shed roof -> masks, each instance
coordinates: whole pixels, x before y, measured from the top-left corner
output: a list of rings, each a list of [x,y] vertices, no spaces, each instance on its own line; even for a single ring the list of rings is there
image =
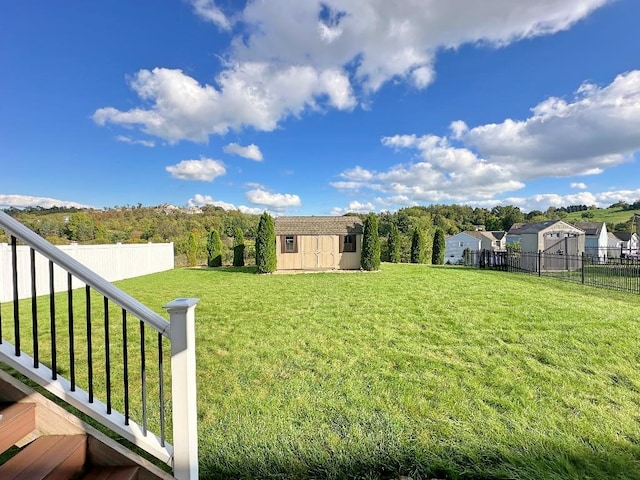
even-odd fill
[[[517,223],[513,224],[511,228],[508,232],[508,235],[535,234],[542,232],[550,227],[559,223],[563,225],[568,231],[577,231],[582,232],[582,230],[578,228],[568,224],[560,220],[551,220],[547,221],[531,223]]]
[[[359,217],[353,216],[285,216],[281,217],[277,217],[274,222],[275,226],[275,231],[277,235],[320,235],[325,234],[334,235],[357,234],[363,233],[363,224]]]

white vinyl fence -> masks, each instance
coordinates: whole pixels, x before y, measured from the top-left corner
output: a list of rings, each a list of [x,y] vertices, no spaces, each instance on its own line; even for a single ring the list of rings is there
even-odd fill
[[[74,244],[57,246],[63,251],[105,279],[110,282],[173,269],[174,265],[174,254],[173,243],[124,244],[94,245],[80,245]],[[10,301],[13,297],[12,260],[11,246],[5,243],[0,243],[0,302]],[[21,299],[31,297],[31,270],[30,247],[19,245],[17,249],[18,295]],[[35,257],[36,279],[36,295],[49,294],[49,261],[36,252]],[[67,273],[54,265],[54,290],[58,292],[67,290]],[[74,278],[73,289],[83,287],[84,283]]]

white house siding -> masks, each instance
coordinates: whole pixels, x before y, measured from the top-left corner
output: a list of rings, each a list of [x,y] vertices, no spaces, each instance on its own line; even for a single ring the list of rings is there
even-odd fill
[[[481,240],[465,232],[461,232],[449,237],[445,241],[445,263],[456,264],[462,262],[464,250],[468,248],[473,251],[477,251],[481,249]]]
[[[75,244],[58,246],[58,248],[110,282],[173,269],[174,265],[174,254],[173,243],[150,243],[144,244],[79,245]],[[13,297],[12,260],[11,246],[3,242],[0,246],[0,302],[10,301]],[[28,246],[18,245],[17,250],[18,282],[18,298],[31,298],[31,275],[30,250]],[[35,257],[36,273],[36,294],[41,295],[49,293],[49,260],[37,253]],[[54,265],[54,291],[58,292],[67,290],[67,272]],[[73,288],[81,288],[85,283],[73,278]]]
[[[606,227],[606,223],[601,230],[598,238],[597,239],[597,254],[598,258],[602,261],[606,261],[608,250],[608,233]],[[586,241],[587,240],[585,237],[585,251],[589,252]]]
[[[639,253],[640,239],[636,233],[630,234],[632,235],[627,234],[629,239],[625,240],[619,238],[612,232],[608,234],[608,254],[609,258],[620,258],[622,254],[635,254]]]

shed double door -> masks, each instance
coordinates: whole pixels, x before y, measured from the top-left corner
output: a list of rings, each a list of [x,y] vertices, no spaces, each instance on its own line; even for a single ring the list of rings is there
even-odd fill
[[[314,269],[335,268],[337,252],[333,236],[321,235],[316,236],[303,236],[302,261],[302,269]]]

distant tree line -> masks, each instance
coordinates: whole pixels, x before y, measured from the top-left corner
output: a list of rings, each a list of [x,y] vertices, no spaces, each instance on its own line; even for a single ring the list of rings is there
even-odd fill
[[[115,243],[174,242],[177,265],[203,265],[211,263],[227,265],[241,265],[255,262],[256,239],[261,216],[247,214],[210,205],[202,207],[197,213],[169,206],[146,207],[138,205],[109,208],[102,210],[57,207],[49,208],[34,207],[23,209],[10,208],[5,211],[54,244],[76,242],[88,244]],[[382,261],[401,262],[416,262],[438,261],[442,253],[442,238],[466,230],[508,231],[514,223],[564,219],[572,212],[582,212],[582,221],[592,220],[594,208],[583,205],[573,205],[566,207],[550,207],[545,211],[535,210],[525,213],[515,206],[497,206],[490,209],[455,204],[406,207],[394,212],[383,212],[375,214],[352,214],[372,224],[371,215],[375,218],[378,242],[371,245],[372,251],[379,250]],[[625,210],[640,210],[640,200],[633,203],[618,202],[610,207]],[[630,231],[631,226],[629,222],[606,225],[610,231]],[[0,229],[0,243],[9,241]],[[436,231],[440,231],[436,242]]]

